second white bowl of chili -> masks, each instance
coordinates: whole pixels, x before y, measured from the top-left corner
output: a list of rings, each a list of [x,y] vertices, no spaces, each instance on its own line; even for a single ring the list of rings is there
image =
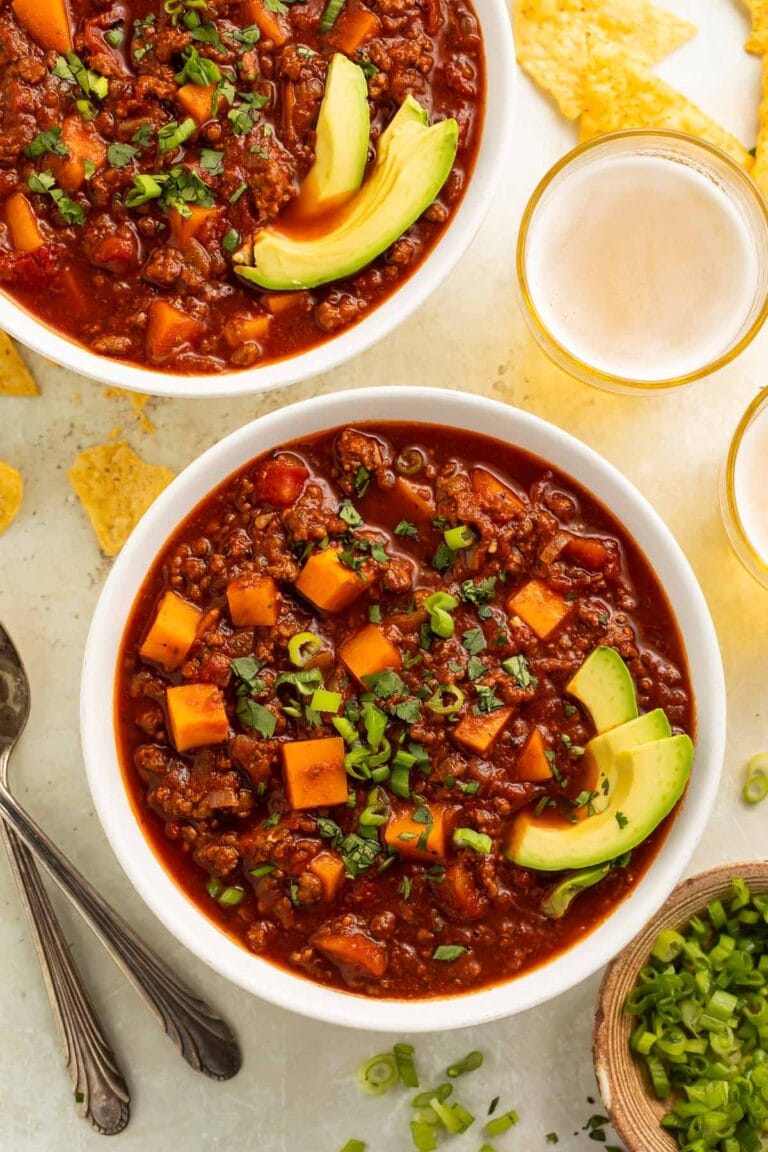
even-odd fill
[[[526,1009],[579,983],[615,955],[661,905],[684,869],[704,829],[716,794],[724,749],[725,695],[718,645],[705,601],[687,561],[657,513],[618,471],[571,435],[533,416],[491,400],[437,390],[384,388],[319,397],[262,417],[208,450],[173,482],[135,529],[106,582],[89,633],[82,680],[82,734],[89,782],[99,816],[122,867],[152,910],[190,950],[243,988],[305,1015],[349,1026],[409,1032],[468,1026]],[[581,788],[579,753],[592,734],[588,718],[564,696],[564,686],[595,644],[617,650],[632,673],[641,712],[663,709],[672,728],[693,736],[697,755],[686,794],[675,815],[557,921],[541,913],[558,873],[520,868],[501,858],[508,824],[547,792]],[[306,798],[319,776],[293,773],[311,740],[345,743],[346,770],[319,777],[334,793]],[[542,735],[555,778],[544,788],[519,768],[534,728]],[[383,674],[355,687],[360,636],[383,649]],[[192,624],[186,659],[168,653],[179,624],[168,627],[168,608]],[[244,626],[237,594],[257,587],[257,610],[276,622]],[[490,717],[503,717],[492,746],[478,751],[467,731]],[[542,629],[520,595],[534,588],[557,618]],[[202,736],[189,690],[204,701]],[[413,804],[431,813],[422,831]],[[347,556],[326,573],[342,546]]]

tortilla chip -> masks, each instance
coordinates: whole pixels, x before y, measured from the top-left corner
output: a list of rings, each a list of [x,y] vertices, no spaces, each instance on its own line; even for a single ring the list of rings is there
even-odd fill
[[[748,51],[761,56],[768,53],[768,0],[747,0],[747,4],[752,16],[752,27],[750,35],[746,42],[745,46]]]
[[[760,123],[755,151],[755,162],[751,172],[752,177],[764,196],[768,197],[768,54],[762,60],[762,85],[761,100],[758,113]]]
[[[515,36],[518,62],[531,77],[554,97],[562,113],[570,119],[576,119],[584,110],[583,80],[588,64],[588,32],[597,32],[637,56],[637,60],[649,64],[658,62],[693,36],[697,30],[694,25],[654,5],[648,0],[515,0]]]
[[[29,396],[39,395],[39,389],[35,381],[10,338],[6,333],[0,331],[0,395]]]
[[[582,142],[610,132],[626,129],[657,129],[682,131],[698,137],[722,149],[747,170],[752,167],[753,158],[740,142],[674,88],[641,66],[622,49],[596,36],[589,36],[589,67],[585,76],[585,109],[580,122],[580,138]]]
[[[21,505],[23,496],[23,483],[21,475],[15,468],[0,460],[0,535],[8,528],[15,518]]]
[[[80,453],[68,473],[69,479],[89,518],[103,552],[108,556],[116,555],[143,514],[174,477],[173,473],[165,467],[146,464],[124,440],[116,443],[95,446]]]

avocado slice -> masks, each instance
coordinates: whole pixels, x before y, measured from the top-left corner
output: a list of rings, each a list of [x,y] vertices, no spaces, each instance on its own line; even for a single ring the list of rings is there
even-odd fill
[[[506,847],[506,854],[517,865],[543,871],[588,868],[613,859],[634,848],[646,838],[670,812],[684,791],[692,767],[694,752],[690,738],[685,735],[675,735],[619,751],[612,765],[609,778],[611,783],[608,806],[601,812],[573,825],[537,818],[526,810],[516,818]]]
[[[315,160],[301,186],[295,209],[305,218],[316,216],[346,203],[360,189],[366,168],[370,133],[370,119],[366,78],[363,70],[339,52],[331,59],[316,128]]]
[[[619,753],[627,749],[650,742],[663,739],[671,735],[671,728],[665,712],[659,708],[595,737],[587,744],[585,752],[586,764],[595,782],[592,786],[597,794],[592,805],[598,812],[609,804],[610,782],[607,786],[603,781],[610,780],[615,770],[616,759]]]
[[[615,649],[601,645],[592,652],[566,686],[566,691],[577,699],[588,711],[598,733],[607,731],[637,717],[638,713],[634,684],[627,665]]]
[[[271,291],[311,288],[353,275],[383,252],[416,221],[438,194],[452,168],[458,145],[458,123],[451,118],[428,127],[425,112],[410,95],[381,137],[377,157],[370,174],[358,193],[335,215],[331,214],[326,231],[319,231],[316,222],[312,230],[263,228],[234,255],[235,272],[243,279]]]

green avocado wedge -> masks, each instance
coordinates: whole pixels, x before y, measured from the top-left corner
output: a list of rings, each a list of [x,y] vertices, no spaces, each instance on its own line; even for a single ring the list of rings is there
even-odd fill
[[[671,735],[671,728],[665,712],[659,708],[595,737],[587,744],[585,752],[586,765],[591,769],[596,795],[593,804],[594,809],[600,811],[609,803],[610,783],[619,752],[653,741],[661,740]],[[610,782],[605,784],[606,779]]]
[[[337,213],[330,213],[325,232],[313,220],[311,230],[280,230],[276,227],[263,228],[234,255],[235,272],[244,280],[270,291],[306,289],[353,275],[377,257],[407,231],[437,196],[452,168],[458,145],[458,124],[452,118],[427,127],[425,111],[409,96],[380,139],[377,157],[370,174],[358,193]]]
[[[605,732],[637,717],[638,713],[634,684],[626,663],[615,649],[605,646],[600,646],[593,650],[566,686],[566,691],[580,702],[589,713],[598,733]]]
[[[692,742],[687,735],[675,735],[618,751],[610,770],[608,804],[602,811],[575,824],[536,817],[528,811],[522,813],[514,820],[505,853],[517,865],[542,871],[589,868],[616,858],[633,849],[649,835],[669,813],[682,795],[691,772],[694,754]]]
[[[355,195],[361,186],[366,168],[370,133],[370,118],[366,77],[363,70],[340,52],[332,57],[327,76],[326,85],[316,127],[314,163],[302,183],[296,205],[297,210],[305,220],[320,215],[344,204]]]

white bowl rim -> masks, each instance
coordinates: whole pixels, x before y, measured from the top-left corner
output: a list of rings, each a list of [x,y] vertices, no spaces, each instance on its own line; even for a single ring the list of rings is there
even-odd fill
[[[249,369],[204,375],[177,375],[100,356],[54,330],[0,291],[0,327],[29,348],[62,366],[96,381],[128,390],[181,398],[221,398],[263,393],[311,378],[340,366],[386,337],[432,295],[466,251],[485,218],[511,148],[517,79],[511,22],[504,0],[472,0],[482,29],[486,70],[486,90],[482,135],[474,169],[458,209],[443,234],[417,270],[362,321],[301,354]]]
[[[145,515],[118,556],[101,593],[86,642],[81,691],[81,731],[87,776],[95,806],[109,841],[130,881],[156,915],[182,943],[211,967],[241,987],[287,1009],[334,1024],[401,1033],[428,1032],[475,1025],[514,1014],[556,996],[584,980],[612,959],[634,936],[663,903],[682,874],[702,834],[715,801],[724,754],[725,734],[725,687],[718,641],[704,596],[684,554],[656,510],[616,468],[575,437],[536,416],[491,399],[447,390],[390,386],[317,396],[264,415],[213,445],[176,478]],[[344,424],[380,420],[399,420],[472,430],[525,448],[584,485],[624,524],[655,569],[677,619],[687,655],[697,711],[696,765],[684,804],[654,862],[631,894],[588,937],[542,966],[508,982],[461,996],[423,1000],[375,1000],[321,986],[248,953],[206,918],[172,880],[153,851],[134,815],[118,762],[113,721],[113,688],[120,642],[127,615],[150,564],[179,523],[211,489],[252,458],[283,443]]]

